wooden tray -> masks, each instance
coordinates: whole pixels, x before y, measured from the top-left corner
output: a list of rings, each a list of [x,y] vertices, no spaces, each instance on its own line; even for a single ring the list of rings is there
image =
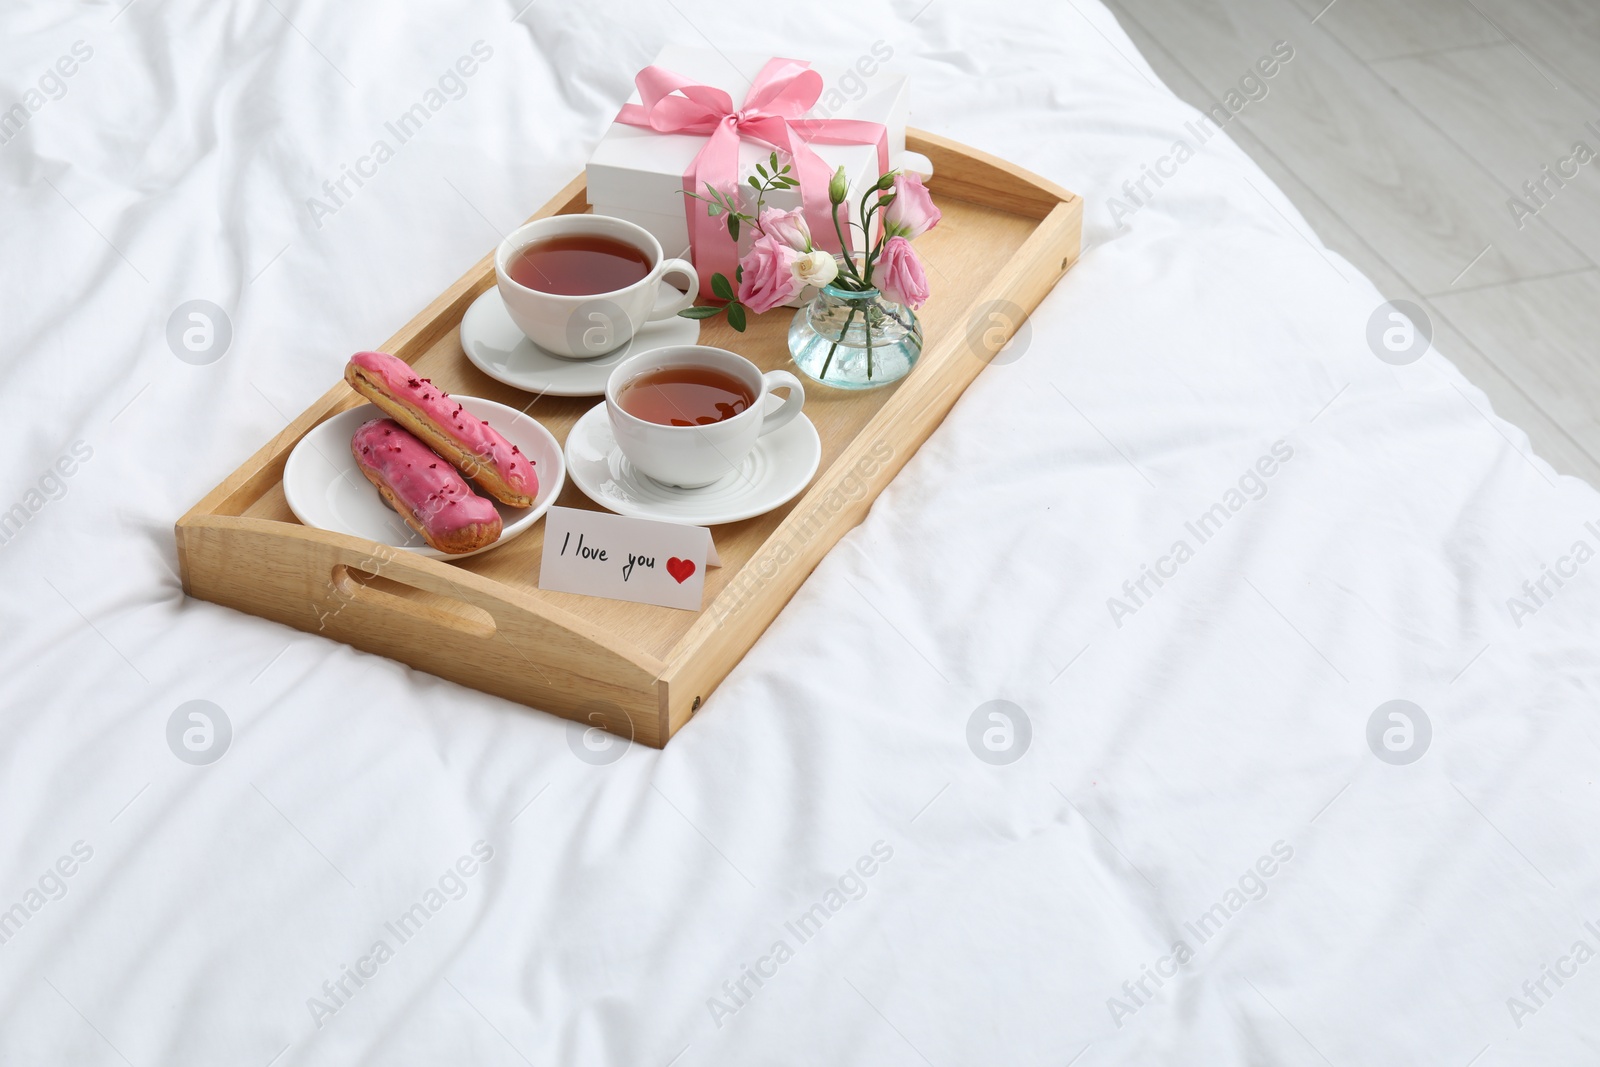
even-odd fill
[[[828,550],[863,517],[876,496],[934,430],[966,387],[1080,254],[1082,199],[996,158],[933,135],[908,130],[908,147],[934,161],[931,193],[943,213],[942,224],[915,242],[928,267],[933,296],[922,312],[927,341],[919,364],[898,386],[858,394],[808,384],[806,412],[821,434],[823,455],[817,478],[798,500],[765,516],[713,528],[722,564],[705,575],[705,607],[698,613],[539,590],[543,524],[493,552],[452,563],[434,561],[351,536],[302,527],[287,506],[281,481],[287,456],[312,426],[364,401],[341,381],[177,522],[176,537],[186,593],[334,638],[478,689],[661,746],[686,722],[762,633]],[[480,374],[462,354],[457,326],[472,300],[495,283],[492,251],[383,346],[449,391],[525,407],[529,396]],[[753,319],[743,335],[719,319],[704,324],[701,342],[739,351],[767,370],[787,365],[786,331],[793,311],[781,308]],[[528,410],[560,439],[598,399],[542,397]],[[580,175],[533,217],[587,211],[586,190]],[[569,480],[559,504],[597,509]]]

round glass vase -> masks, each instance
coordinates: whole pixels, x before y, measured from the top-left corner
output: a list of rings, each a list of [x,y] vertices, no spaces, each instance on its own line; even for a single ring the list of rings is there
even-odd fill
[[[908,375],[922,351],[923,329],[912,309],[887,299],[876,289],[854,291],[829,284],[821,288],[811,302],[797,311],[788,331],[788,344],[794,363],[808,378],[830,387],[859,390],[886,386]]]

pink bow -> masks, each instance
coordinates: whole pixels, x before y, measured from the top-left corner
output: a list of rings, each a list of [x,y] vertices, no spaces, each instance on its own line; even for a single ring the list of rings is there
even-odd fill
[[[642,104],[624,104],[616,121],[665,133],[704,135],[709,138],[684,174],[684,189],[703,195],[707,183],[732,197],[739,187],[739,144],[744,137],[760,141],[791,157],[799,181],[802,207],[815,246],[839,253],[828,189],[833,172],[808,143],[877,145],[880,174],[888,171],[887,130],[882,124],[858,120],[803,118],[821,95],[824,79],[804,61],[776,57],[767,62],[751,86],[742,105],[736,110],[729,93],[656,66],[645,67],[635,78]],[[708,216],[705,203],[684,197],[694,259],[702,281],[702,297],[708,296],[710,274],[720,271],[733,281],[738,251],[726,233],[724,218]]]

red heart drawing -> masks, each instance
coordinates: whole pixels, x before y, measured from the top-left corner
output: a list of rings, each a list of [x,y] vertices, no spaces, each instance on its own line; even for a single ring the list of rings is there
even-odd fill
[[[681,584],[694,574],[696,567],[695,563],[690,560],[673,557],[668,559],[666,566],[668,573],[674,578],[677,583]]]

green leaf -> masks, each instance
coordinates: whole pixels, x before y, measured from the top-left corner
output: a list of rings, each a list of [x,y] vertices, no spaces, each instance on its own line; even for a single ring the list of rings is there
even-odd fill
[[[714,294],[726,300],[733,300],[735,295],[727,277],[718,271],[712,275],[711,286]]]
[[[754,176],[750,176],[747,181],[751,186],[759,191],[762,187],[762,183]]]
[[[739,217],[731,213],[728,219],[728,230],[731,238],[737,241],[739,236]]]
[[[776,151],[772,151],[770,158],[770,165],[774,172],[776,172],[778,167],[778,159]]]
[[[742,282],[743,268],[742,264],[736,267],[735,276],[735,281]]]
[[[729,325],[737,331],[742,332],[746,329],[746,316],[744,306],[737,302],[731,302],[726,308]]]
[[[719,204],[715,203],[708,203],[707,211],[709,216],[714,217],[720,216],[724,211],[723,207]]]
[[[756,170],[762,179],[764,179],[768,176],[766,168],[758,163]],[[751,180],[754,184],[754,179]]]
[[[705,319],[713,317],[722,312],[722,308],[707,306],[694,306],[679,311],[677,315],[690,319]]]

